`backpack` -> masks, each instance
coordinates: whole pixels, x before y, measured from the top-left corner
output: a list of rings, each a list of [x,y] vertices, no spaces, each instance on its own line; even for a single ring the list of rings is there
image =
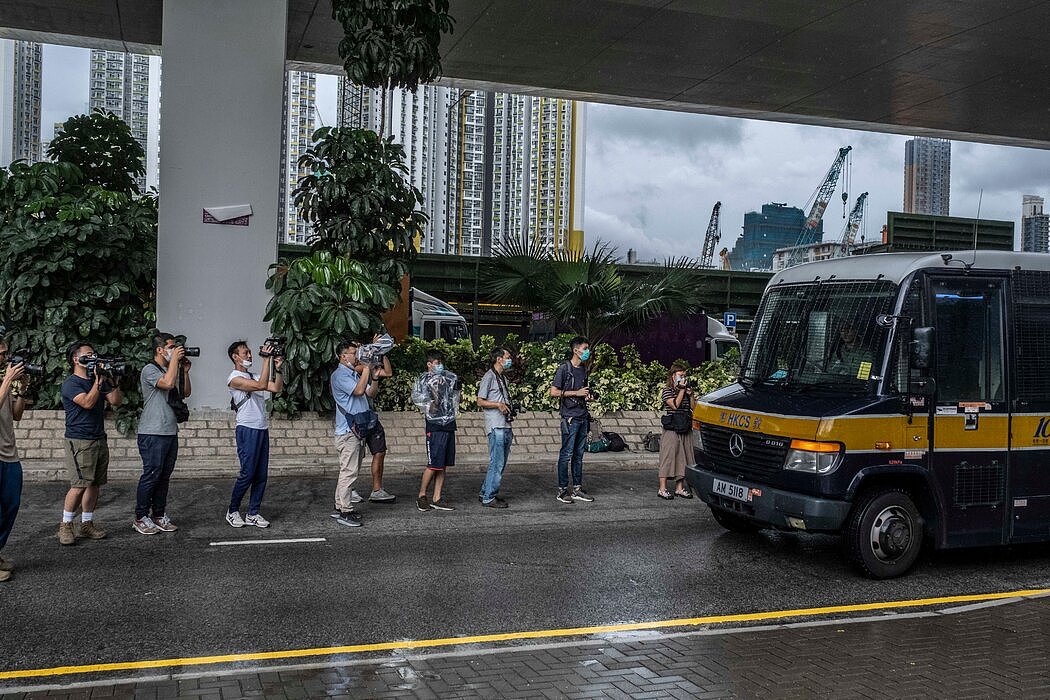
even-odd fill
[[[629,448],[620,434],[609,431],[605,431],[601,433],[602,438],[608,443],[607,449],[611,452],[621,452]]]
[[[597,440],[588,441],[585,446],[586,452],[593,453],[604,452],[609,449],[609,442],[603,437]]]
[[[659,434],[649,431],[642,439],[642,443],[645,450],[649,452],[660,452],[660,441],[661,437]]]

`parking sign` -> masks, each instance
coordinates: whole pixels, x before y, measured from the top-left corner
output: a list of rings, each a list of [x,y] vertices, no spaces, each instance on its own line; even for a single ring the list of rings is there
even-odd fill
[[[723,317],[723,324],[728,328],[735,328],[737,324],[737,317],[735,312],[724,312]]]

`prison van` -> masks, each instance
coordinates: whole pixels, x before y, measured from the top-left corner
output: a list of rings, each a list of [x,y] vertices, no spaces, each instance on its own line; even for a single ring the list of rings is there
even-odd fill
[[[848,257],[799,265],[777,273],[766,288],[744,350],[737,382],[700,398],[693,414],[694,460],[686,477],[721,526],[738,533],[771,529],[842,534],[847,556],[866,576],[892,578],[909,571],[925,542],[939,549],[1050,541],[1050,255],[993,251],[944,253],[897,253]]]

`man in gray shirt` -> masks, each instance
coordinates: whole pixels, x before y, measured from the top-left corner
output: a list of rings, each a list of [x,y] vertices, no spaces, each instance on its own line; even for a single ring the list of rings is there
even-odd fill
[[[486,432],[488,439],[490,461],[486,477],[478,498],[484,506],[495,508],[508,508],[507,502],[497,496],[500,488],[504,469],[508,460],[513,439],[511,424],[513,419],[509,390],[504,373],[513,366],[513,361],[509,352],[505,348],[499,347],[490,352],[491,367],[482,378],[479,386],[477,403],[484,411]]]
[[[143,462],[143,472],[138,485],[133,528],[141,534],[148,535],[175,531],[177,527],[166,514],[166,505],[170,478],[175,467],[178,448],[178,426],[175,414],[169,403],[169,391],[179,391],[183,397],[189,396],[191,389],[189,372],[191,363],[185,357],[184,347],[176,346],[174,335],[158,332],[152,339],[154,359],[144,367],[139,378],[144,405],[139,422],[137,439],[139,451]]]

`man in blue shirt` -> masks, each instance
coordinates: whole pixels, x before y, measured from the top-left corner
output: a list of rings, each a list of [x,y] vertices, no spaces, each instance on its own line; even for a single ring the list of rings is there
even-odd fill
[[[366,390],[370,381],[372,368],[368,365],[361,367],[361,372],[355,371],[356,355],[360,344],[353,341],[343,341],[336,348],[339,364],[331,375],[330,386],[336,406],[335,421],[335,445],[339,455],[339,473],[335,493],[335,510],[331,515],[338,523],[350,527],[358,527],[362,524],[360,514],[353,510],[353,485],[362,464],[366,439],[358,438],[353,429],[353,416],[370,410]]]
[[[74,545],[77,536],[88,539],[104,539],[107,533],[93,521],[94,509],[97,502],[100,486],[106,483],[109,460],[108,444],[104,426],[104,412],[106,402],[115,407],[123,401],[123,395],[119,387],[113,384],[111,379],[98,372],[90,372],[85,364],[95,354],[92,346],[85,341],[77,341],[67,350],[67,357],[72,367],[72,374],[62,383],[61,394],[65,415],[65,448],[67,472],[71,486],[64,500],[62,521],[57,534],[60,545]],[[78,506],[82,511],[82,523],[79,533],[74,534],[73,521]]]

